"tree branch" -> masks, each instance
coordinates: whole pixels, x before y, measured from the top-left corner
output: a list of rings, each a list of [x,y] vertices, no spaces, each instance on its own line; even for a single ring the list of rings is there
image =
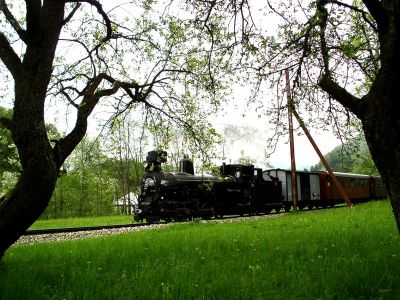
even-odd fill
[[[131,89],[135,89],[135,93],[129,92],[128,95],[133,98],[133,102],[143,102],[143,96],[139,91],[139,85],[134,82],[131,83],[118,81],[105,73],[101,73],[90,82],[88,84],[85,90],[82,102],[78,107],[77,112],[77,118],[74,129],[64,138],[58,141],[54,147],[53,152],[56,158],[57,165],[60,167],[64,161],[82,139],[86,133],[87,127],[87,120],[89,116],[102,97],[110,96],[116,93],[121,89],[127,91]],[[114,85],[108,89],[98,89],[103,80],[108,81]]]
[[[356,115],[358,118],[362,119],[364,112],[364,104],[362,99],[356,97],[340,86],[334,81],[332,79],[329,75],[323,74],[320,78],[318,84],[321,88],[333,98]]]
[[[17,33],[21,39],[22,41],[26,42],[26,31],[21,27],[19,23],[15,18],[11,12],[8,8],[7,4],[6,4],[5,0],[0,0],[0,9],[3,13],[5,16],[7,20]]]
[[[106,36],[104,37],[102,42],[108,41],[111,38],[112,34],[112,29],[111,22],[107,14],[103,9],[102,5],[96,0],[66,0],[65,3],[87,3],[95,7],[100,15],[103,17],[107,31]]]
[[[371,15],[375,20],[378,25],[379,28],[380,26],[383,30],[388,25],[388,21],[386,12],[380,0],[362,0],[363,4],[364,3]]]
[[[327,46],[325,35],[328,18],[328,12],[325,6],[326,2],[325,0],[321,0],[317,2],[317,6],[316,17],[319,21],[319,25],[320,29],[319,33],[321,50],[322,57],[324,66],[323,65],[325,74],[329,75],[330,77],[329,56],[329,50]]]
[[[64,19],[63,24],[64,25],[68,23],[72,18],[79,8],[80,8],[81,4],[82,3],[77,3],[75,6],[66,18]]]
[[[331,0],[330,2],[339,6],[345,7],[350,9],[361,14],[365,22],[370,25],[370,27],[375,31],[373,32],[378,32],[378,30],[376,26],[368,17],[368,13],[365,11],[355,6],[346,3],[340,2],[342,1]]]
[[[0,33],[0,58],[3,62],[14,78],[16,77],[19,72],[20,67],[21,65],[21,61],[20,59],[11,46],[8,40],[5,35],[1,31]]]

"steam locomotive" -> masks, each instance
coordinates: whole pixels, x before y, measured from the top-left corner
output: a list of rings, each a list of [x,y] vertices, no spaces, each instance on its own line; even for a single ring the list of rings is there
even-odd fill
[[[217,218],[227,215],[250,215],[282,210],[289,211],[293,205],[291,191],[290,170],[274,169],[264,171],[251,165],[233,164],[224,164],[219,167],[219,176],[209,175],[195,175],[192,162],[186,157],[181,160],[178,173],[164,172],[161,165],[167,161],[167,153],[163,151],[150,151],[147,157],[147,164],[137,205],[134,211],[134,220],[139,221],[146,219],[149,223],[161,221],[181,221],[194,218]],[[297,204],[300,209],[308,208],[333,206],[343,202],[337,188],[331,181],[329,175],[325,172],[304,172],[296,171],[298,200]],[[349,196],[352,202],[358,202],[386,197],[385,187],[380,177],[356,174],[335,173],[337,178]]]
[[[226,215],[239,215],[261,213],[267,213],[274,209],[279,210],[283,207],[281,182],[276,178],[263,174],[262,169],[256,168],[252,165],[230,164],[222,164],[219,176],[207,175],[194,175],[193,163],[187,158],[182,159],[180,163],[180,172],[176,173],[164,172],[160,165],[167,161],[167,153],[163,151],[150,151],[146,159],[147,163],[137,207],[134,212],[135,221],[141,221],[146,218],[149,223],[161,220],[169,221],[174,220],[179,221],[194,218],[202,218],[206,219]]]

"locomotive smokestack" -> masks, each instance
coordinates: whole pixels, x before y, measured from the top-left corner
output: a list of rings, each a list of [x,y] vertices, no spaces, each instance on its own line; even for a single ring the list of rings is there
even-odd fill
[[[146,172],[152,171],[150,170],[153,169],[153,171],[161,171],[161,163],[167,162],[167,152],[165,151],[155,151],[157,150],[148,152],[148,154],[146,160],[147,165],[145,169]]]
[[[179,171],[183,173],[187,173],[193,175],[194,175],[194,169],[193,162],[189,159],[187,155],[184,155],[183,159],[180,162],[179,167]]]

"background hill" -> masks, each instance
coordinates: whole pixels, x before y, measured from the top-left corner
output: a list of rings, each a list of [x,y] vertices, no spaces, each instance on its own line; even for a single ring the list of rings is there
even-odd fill
[[[373,161],[364,137],[357,137],[342,145],[337,146],[333,150],[329,152],[324,156],[327,161],[332,169],[337,172],[344,172],[364,174],[375,175],[379,175],[379,174]],[[321,170],[325,170],[325,169],[321,161],[315,165],[311,167],[311,171]]]

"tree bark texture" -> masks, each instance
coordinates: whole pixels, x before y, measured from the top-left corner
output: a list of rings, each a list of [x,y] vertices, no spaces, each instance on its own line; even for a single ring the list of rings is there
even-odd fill
[[[391,202],[398,229],[400,233],[400,110],[399,95],[400,71],[400,1],[386,1],[385,10],[385,19],[379,25],[379,37],[381,53],[381,67],[369,93],[365,96],[366,104],[366,109],[362,119],[363,127],[368,145],[372,156],[380,173],[384,180]]]

